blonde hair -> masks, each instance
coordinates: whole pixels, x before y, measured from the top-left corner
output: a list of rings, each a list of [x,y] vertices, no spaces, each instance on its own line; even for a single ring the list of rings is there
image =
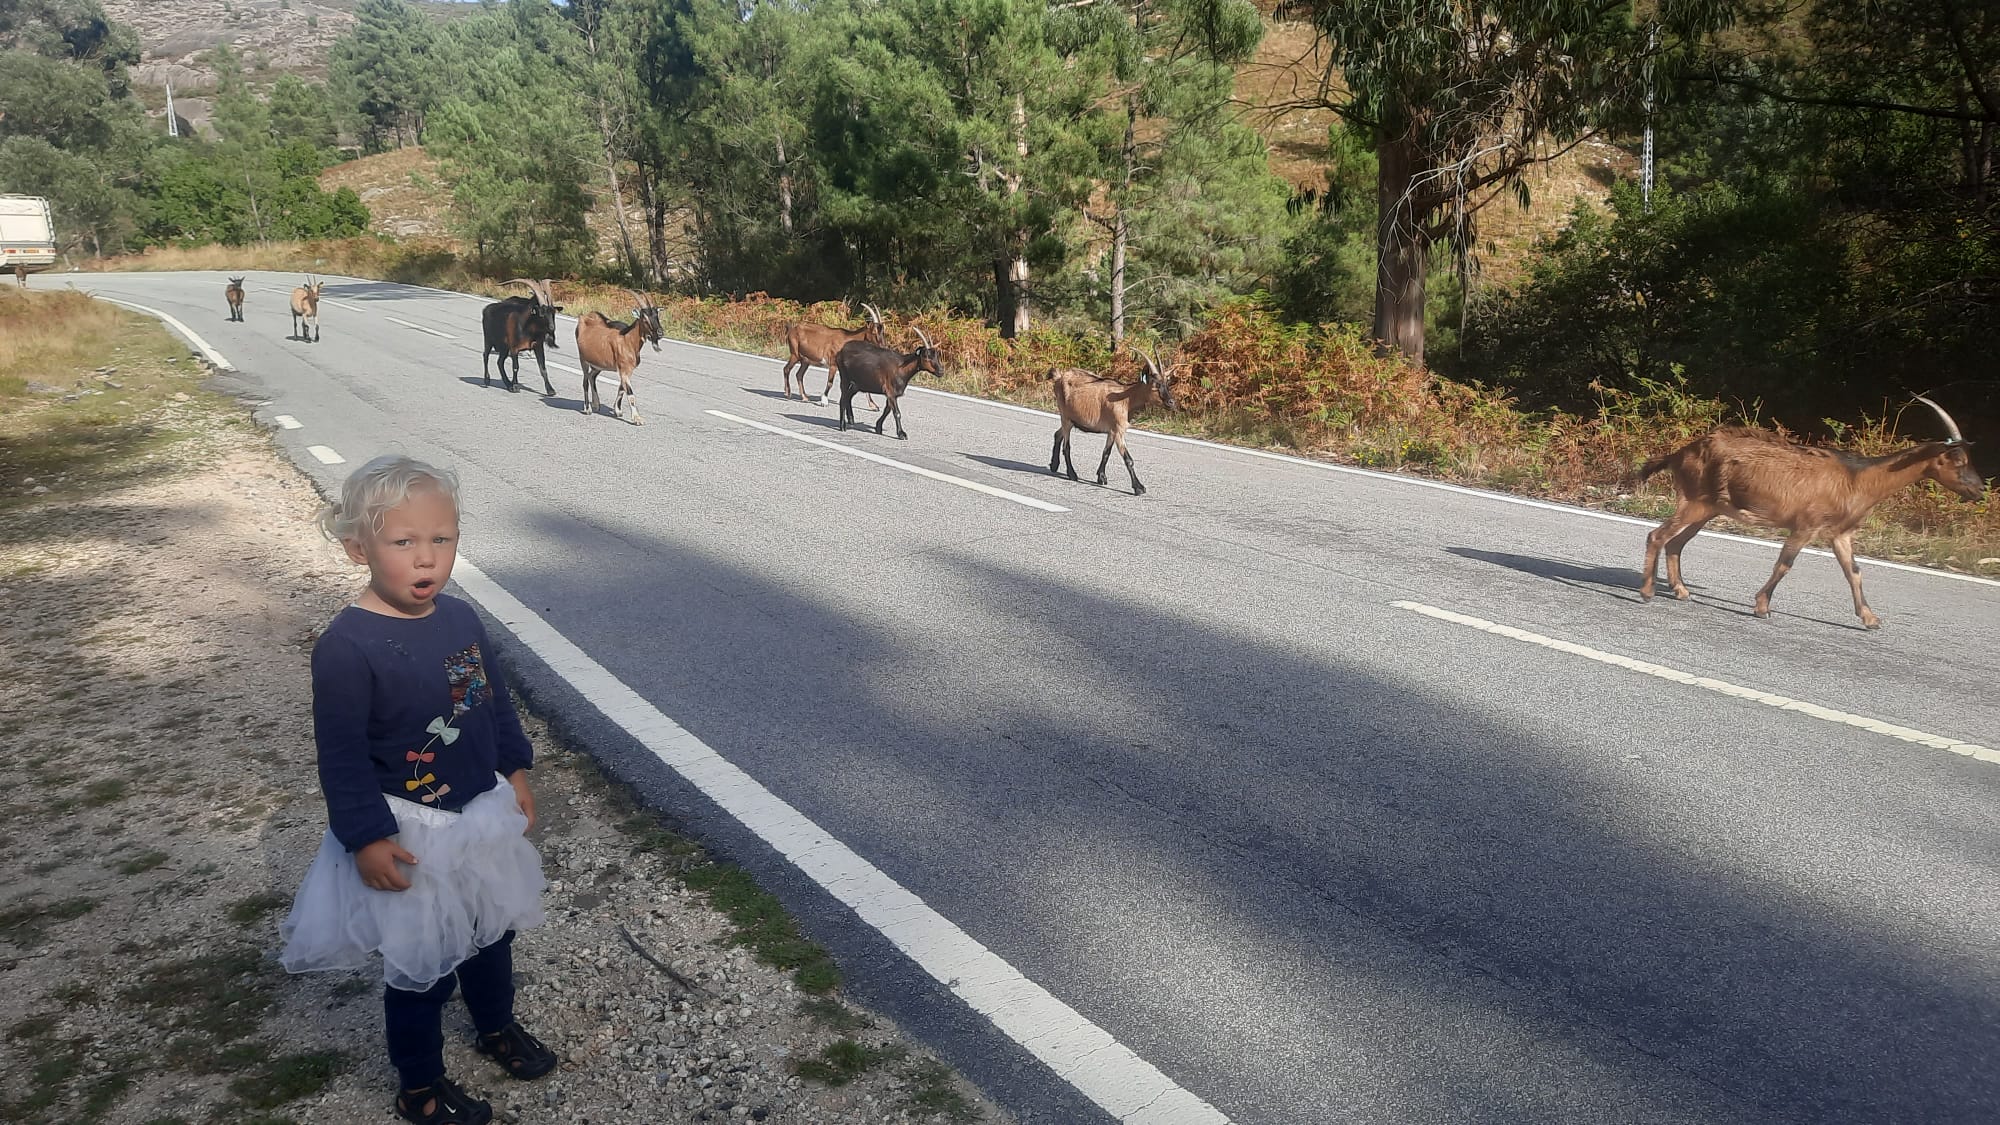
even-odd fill
[[[382,455],[371,460],[351,473],[343,484],[339,498],[321,508],[317,520],[322,533],[335,542],[360,539],[379,530],[387,513],[406,501],[415,492],[431,488],[450,499],[455,510],[458,506],[459,484],[456,472],[437,468],[404,455]]]

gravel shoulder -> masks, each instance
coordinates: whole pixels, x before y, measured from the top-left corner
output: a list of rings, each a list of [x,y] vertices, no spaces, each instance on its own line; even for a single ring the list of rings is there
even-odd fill
[[[324,830],[310,734],[308,652],[318,629],[360,589],[360,574],[311,524],[319,496],[234,403],[201,391],[202,371],[154,342],[123,356],[119,370],[41,372],[48,386],[152,388],[129,456],[74,458],[38,486],[0,479],[0,923],[0,1120],[27,1123],[389,1122],[393,1078],[380,1044],[379,977],[344,973],[289,977],[276,966],[277,926]],[[723,1121],[842,1123],[1011,1121],[887,1020],[842,999],[828,963],[744,878],[667,831],[524,709],[541,760],[534,774],[550,923],[517,942],[521,1020],[563,1055],[562,1069],[538,1083],[515,1083],[468,1049],[471,1028],[458,1004],[447,1009],[448,1066],[461,1082],[494,1102],[497,1120],[596,1124]],[[55,396],[17,405],[0,442],[27,443],[36,422],[91,403]]]

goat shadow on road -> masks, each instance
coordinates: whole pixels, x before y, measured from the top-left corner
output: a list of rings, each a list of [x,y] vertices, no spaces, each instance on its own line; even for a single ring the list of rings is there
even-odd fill
[[[1645,605],[1637,593],[1641,578],[1636,568],[1584,566],[1564,561],[1463,547],[1448,547],[1446,552],[1465,558],[1500,566],[1635,605]],[[1689,581],[1688,586],[1695,595],[1689,603],[1735,616],[1755,619],[1752,602],[1720,596],[1707,590],[1699,583]],[[1858,623],[1836,621],[1805,614],[1789,613],[1773,606],[1772,618],[1789,618],[1844,630],[1860,630]],[[1657,601],[1675,602],[1662,574]]]
[[[1009,459],[976,454],[960,451],[960,456],[995,469],[1044,477],[1052,475],[1046,465],[1037,465]]]
[[[483,390],[505,391],[502,383],[496,373],[489,386],[480,376],[460,376],[458,381],[472,387]],[[548,399],[552,397],[544,394],[541,390],[530,385],[532,381],[539,382],[539,377],[532,372],[525,372],[523,379],[518,385],[522,394],[532,394],[539,398]],[[568,400],[571,409],[581,409],[581,400]]]

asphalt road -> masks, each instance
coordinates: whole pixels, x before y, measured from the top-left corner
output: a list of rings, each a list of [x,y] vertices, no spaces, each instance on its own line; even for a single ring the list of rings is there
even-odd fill
[[[1131,443],[1149,494],[1069,483],[1044,472],[1054,423],[1027,411],[918,392],[905,400],[909,441],[830,429],[834,410],[779,399],[777,363],[674,342],[641,360],[642,427],[577,413],[580,378],[558,369],[555,398],[478,386],[479,300],[390,284],[333,279],[318,345],[288,341],[287,275],[251,275],[247,323],[225,322],[221,274],[70,275],[75,285],[172,313],[229,359],[262,418],[297,418],[278,440],[324,483],[381,450],[405,450],[462,472],[466,556],[624,684],[1179,1085],[1242,1125],[1338,1122],[1991,1122],[2000,1119],[2000,763],[1882,733],[1882,722],[1961,742],[2000,746],[1995,677],[2000,587],[1863,564],[1883,631],[1859,630],[1833,560],[1808,555],[1780,587],[1770,621],[1748,615],[1775,549],[1703,536],[1686,553],[1693,603],[1636,600],[1643,526],[1142,435]],[[759,873],[841,957],[856,992],[920,1033],[1026,1120],[1110,1119],[598,714],[590,688],[517,651],[526,691],[663,809]],[[757,429],[712,409],[1067,509],[1054,512]],[[1809,705],[1788,709],[1592,658],[1610,653]],[[1589,651],[1474,629],[1397,603],[1437,607]],[[568,327],[556,362],[576,363]]]

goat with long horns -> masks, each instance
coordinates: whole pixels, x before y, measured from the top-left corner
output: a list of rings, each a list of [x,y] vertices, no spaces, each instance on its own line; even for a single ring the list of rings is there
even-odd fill
[[[1978,500],[1986,486],[1972,464],[1967,443],[1950,415],[1928,397],[1915,396],[1941,417],[1949,437],[1942,441],[1928,441],[1886,456],[1866,457],[1792,443],[1766,430],[1736,427],[1720,428],[1641,466],[1638,480],[1670,468],[1679,498],[1675,513],[1647,537],[1641,598],[1653,598],[1658,560],[1664,549],[1668,581],[1677,599],[1690,598],[1679,569],[1682,549],[1707,522],[1720,515],[1790,531],[1770,578],[1755,596],[1755,615],[1768,617],[1772,593],[1804,547],[1818,537],[1827,537],[1849,584],[1862,626],[1875,630],[1882,623],[1865,600],[1853,552],[1854,531],[1871,510],[1890,495],[1924,479],[1932,480],[1966,500]]]

